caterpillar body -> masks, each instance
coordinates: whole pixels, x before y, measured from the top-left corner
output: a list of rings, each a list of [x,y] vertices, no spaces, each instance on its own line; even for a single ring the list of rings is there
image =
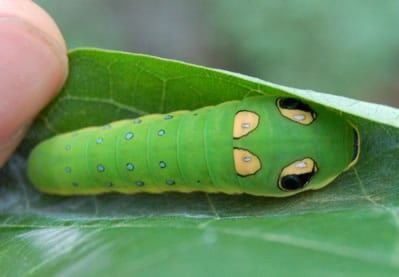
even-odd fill
[[[317,104],[309,105],[298,99],[290,98],[259,96],[246,98],[240,101],[232,101],[191,111],[178,111],[167,114],[153,114],[134,119],[121,120],[101,127],[91,127],[53,137],[39,144],[32,152],[28,161],[28,175],[33,184],[41,191],[52,194],[67,195],[78,195],[99,194],[108,192],[135,193],[141,192],[158,193],[169,191],[186,192],[201,191],[234,194],[245,193],[255,195],[280,197],[287,196],[303,191],[322,188],[343,172],[355,164],[359,156],[360,137],[356,128],[348,121],[335,112]]]

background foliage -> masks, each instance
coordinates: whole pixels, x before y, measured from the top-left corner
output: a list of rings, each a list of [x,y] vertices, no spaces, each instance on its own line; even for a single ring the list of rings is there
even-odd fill
[[[399,24],[399,2],[395,0],[375,1],[371,0],[333,1],[303,0],[275,1],[254,0],[249,3],[237,0],[208,0],[196,1],[174,0],[165,1],[151,0],[76,0],[64,1],[38,0],[56,19],[64,33],[70,47],[91,46],[150,54],[238,72],[270,81],[295,87],[311,89],[399,106],[399,33],[396,28]]]

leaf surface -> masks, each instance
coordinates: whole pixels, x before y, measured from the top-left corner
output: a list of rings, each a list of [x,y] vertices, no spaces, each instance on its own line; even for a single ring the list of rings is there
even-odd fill
[[[40,115],[17,153],[0,175],[0,267],[4,275],[27,274],[42,276],[48,274],[74,276],[79,273],[107,276],[111,274],[176,275],[202,276],[214,273],[236,276],[244,274],[339,274],[396,275],[399,271],[399,186],[398,182],[399,172],[399,111],[393,108],[315,92],[284,87],[242,75],[144,55],[85,49],[70,52],[70,76],[61,94]],[[341,112],[359,127],[362,140],[360,160],[354,168],[340,176],[336,181],[320,191],[309,192],[285,199],[200,193],[182,194],[171,193],[158,195],[143,194],[130,196],[114,194],[88,197],[57,197],[44,195],[35,191],[26,178],[26,156],[35,144],[49,136],[84,127],[104,124],[121,118],[132,118],[150,113],[163,113],[176,110],[191,109],[254,95],[295,95],[330,107]]]

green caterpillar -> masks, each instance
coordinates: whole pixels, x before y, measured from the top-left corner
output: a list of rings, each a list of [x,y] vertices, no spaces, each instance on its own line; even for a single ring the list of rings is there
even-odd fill
[[[279,197],[288,196],[302,191],[320,189],[357,162],[360,150],[360,138],[356,127],[335,112],[317,104],[309,105],[295,98],[288,98],[259,96],[202,108],[194,111],[179,111],[164,115],[154,114],[135,119],[120,120],[102,127],[92,127],[56,136],[41,143],[32,152],[28,161],[28,175],[33,184],[41,191],[52,194],[65,195],[78,195],[99,194],[108,192],[135,193],[141,192],[158,193],[167,191],[188,192],[198,191],[234,194],[245,193],[254,195]]]

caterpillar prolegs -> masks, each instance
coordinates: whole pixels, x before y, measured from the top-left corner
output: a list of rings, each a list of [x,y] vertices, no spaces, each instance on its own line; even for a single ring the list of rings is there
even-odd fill
[[[28,175],[33,184],[41,191],[52,194],[67,195],[99,194],[109,192],[132,193],[143,192],[158,193],[167,191],[188,192],[198,191],[234,194],[245,193],[254,195],[284,197],[303,191],[322,188],[357,162],[359,154],[360,139],[357,129],[352,124],[335,112],[317,104],[307,104],[298,99],[277,97],[260,96],[246,98],[240,101],[232,101],[191,111],[179,111],[166,114],[153,114],[134,119],[121,120],[101,127],[91,127],[53,137],[39,144],[32,152],[28,161]]]

